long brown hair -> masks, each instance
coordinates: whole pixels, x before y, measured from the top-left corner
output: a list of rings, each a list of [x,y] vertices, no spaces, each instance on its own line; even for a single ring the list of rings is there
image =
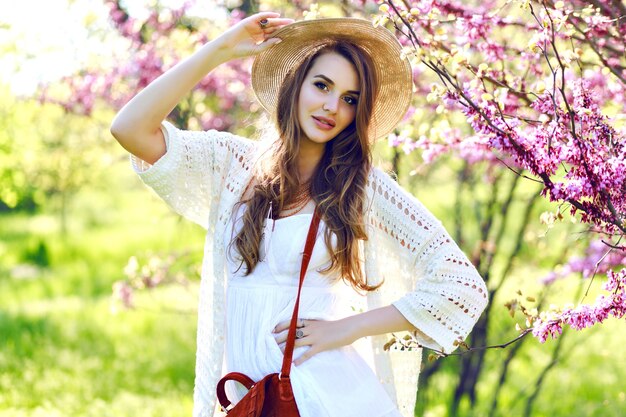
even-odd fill
[[[302,63],[288,74],[280,88],[275,122],[279,137],[272,145],[265,168],[256,173],[257,179],[251,198],[238,204],[248,203],[248,207],[243,217],[243,227],[230,244],[235,244],[241,257],[240,267],[245,263],[247,276],[260,260],[260,245],[264,221],[272,203],[272,217],[276,219],[286,203],[294,197],[299,184],[297,158],[303,133],[298,120],[298,97],[305,77],[317,58],[323,54],[334,52],[351,62],[358,76],[360,93],[353,122],[326,144],[324,153],[312,176],[310,193],[326,226],[324,240],[331,256],[331,265],[321,273],[340,272],[341,277],[358,291],[371,291],[379,287],[368,285],[362,269],[358,240],[367,240],[363,216],[366,196],[365,191],[367,176],[371,166],[371,149],[368,134],[369,123],[376,94],[377,81],[373,64],[369,55],[356,45],[343,41],[330,41],[311,52]],[[332,233],[336,235],[336,247],[332,248]]]

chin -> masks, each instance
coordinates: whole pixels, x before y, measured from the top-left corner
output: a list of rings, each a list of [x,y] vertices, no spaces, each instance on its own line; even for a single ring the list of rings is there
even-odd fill
[[[333,133],[329,134],[324,134],[317,131],[313,132],[308,132],[304,131],[304,137],[308,140],[315,143],[324,144],[328,142],[333,139],[333,138],[337,135]]]
[[[309,136],[309,140],[316,143],[324,144],[330,141],[335,136],[331,137],[326,136],[322,137],[317,136],[319,137],[314,137],[310,138]]]

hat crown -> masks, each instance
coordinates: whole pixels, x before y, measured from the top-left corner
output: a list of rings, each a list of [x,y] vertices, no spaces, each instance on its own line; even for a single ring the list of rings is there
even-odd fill
[[[274,45],[260,54],[255,59],[252,70],[252,85],[257,98],[262,106],[270,113],[274,113],[278,102],[278,94],[282,83],[288,73],[299,66],[311,54],[330,42],[341,41],[352,43],[368,54],[373,64],[378,84],[369,126],[369,135],[372,140],[386,135],[401,121],[409,106],[412,95],[412,74],[411,67],[407,59],[401,56],[402,47],[393,34],[382,26],[375,27],[369,20],[354,18],[328,18],[321,19],[300,21],[284,27],[274,33],[272,37],[278,37],[283,41]]]

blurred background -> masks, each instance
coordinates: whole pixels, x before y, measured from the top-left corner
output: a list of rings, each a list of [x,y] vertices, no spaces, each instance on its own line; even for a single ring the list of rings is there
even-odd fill
[[[126,152],[110,137],[109,126],[116,111],[151,80],[247,14],[272,9],[295,19],[340,16],[363,17],[391,27],[389,19],[381,20],[390,8],[372,1],[292,1],[233,0],[185,2],[170,0],[24,0],[3,8],[0,27],[0,417],[71,416],[186,416],[191,414],[195,356],[196,302],[204,230],[174,215],[132,172]],[[463,114],[443,107],[435,86],[438,78],[415,60],[415,100],[403,124],[375,149],[375,164],[397,173],[398,180],[440,218],[487,280],[493,300],[468,344],[474,347],[506,344],[530,326],[519,309],[533,310],[582,302],[591,303],[602,290],[602,278],[589,271],[606,256],[588,227],[561,205],[541,197],[542,185],[525,177],[502,157],[476,142],[464,149],[450,137],[475,137]],[[458,416],[626,416],[626,369],[624,320],[611,319],[582,331],[565,330],[559,338],[541,343],[530,334],[504,348],[479,349],[460,356],[438,358],[425,350],[415,415],[429,417]],[[253,138],[262,116],[249,86],[250,60],[228,62],[210,74],[168,117],[178,127],[190,129],[223,129]],[[428,35],[443,44],[459,35],[444,23],[456,20],[459,10],[481,21],[500,17],[532,22],[523,1],[464,2],[463,9],[435,10],[437,1],[396,2],[440,23]],[[523,29],[497,24],[503,30],[486,35],[508,48],[515,40],[527,47],[533,35]],[[596,57],[585,55],[589,46],[582,46],[583,64],[608,80],[598,88],[624,93]],[[624,101],[618,98],[605,98],[601,108],[623,130]],[[512,74],[525,72],[526,83],[540,89],[541,71],[511,67]],[[468,57],[479,67],[490,48],[468,49]],[[612,261],[614,266],[623,265],[623,254]],[[564,8],[563,2],[549,2],[548,7]]]

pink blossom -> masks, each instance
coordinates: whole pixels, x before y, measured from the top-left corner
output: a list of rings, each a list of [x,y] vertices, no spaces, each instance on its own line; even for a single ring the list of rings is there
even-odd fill
[[[97,103],[105,103],[117,109],[121,107],[140,90],[146,86],[180,59],[176,46],[163,46],[163,40],[167,40],[175,30],[186,30],[191,49],[199,47],[208,40],[207,35],[188,23],[180,21],[193,2],[189,1],[176,8],[162,7],[152,10],[145,19],[140,20],[128,14],[121,2],[106,0],[111,24],[120,34],[130,41],[130,47],[113,60],[120,63],[105,71],[98,69],[86,69],[71,77],[65,78],[56,84],[64,89],[62,93],[56,92],[54,96],[49,92],[53,90],[42,85],[39,100],[60,105],[65,111],[86,116],[91,115]],[[250,73],[248,61],[237,60],[225,64],[205,77],[195,88],[195,99],[203,101],[210,97],[217,97],[216,103],[223,114],[208,113],[202,116],[197,116],[192,112],[189,116],[198,118],[198,125],[209,128],[231,129],[238,119],[232,115],[241,112],[248,113],[253,99],[250,95],[249,83]],[[231,13],[231,25],[245,17],[241,11],[236,10]],[[212,122],[209,117],[217,117]]]
[[[603,322],[610,317],[621,318],[626,314],[626,268],[622,268],[619,272],[611,271],[607,271],[607,282],[603,285],[603,289],[608,293],[597,297],[594,305],[580,305],[574,308],[567,308],[562,311],[551,314],[549,318],[545,319],[540,318],[535,321],[532,332],[535,337],[542,343],[546,342],[548,335],[555,339],[562,333],[563,325],[566,325],[575,330],[581,330]]]
[[[113,284],[113,296],[121,302],[127,308],[133,308],[134,304],[134,292],[133,287],[129,285],[127,281],[118,281]]]

